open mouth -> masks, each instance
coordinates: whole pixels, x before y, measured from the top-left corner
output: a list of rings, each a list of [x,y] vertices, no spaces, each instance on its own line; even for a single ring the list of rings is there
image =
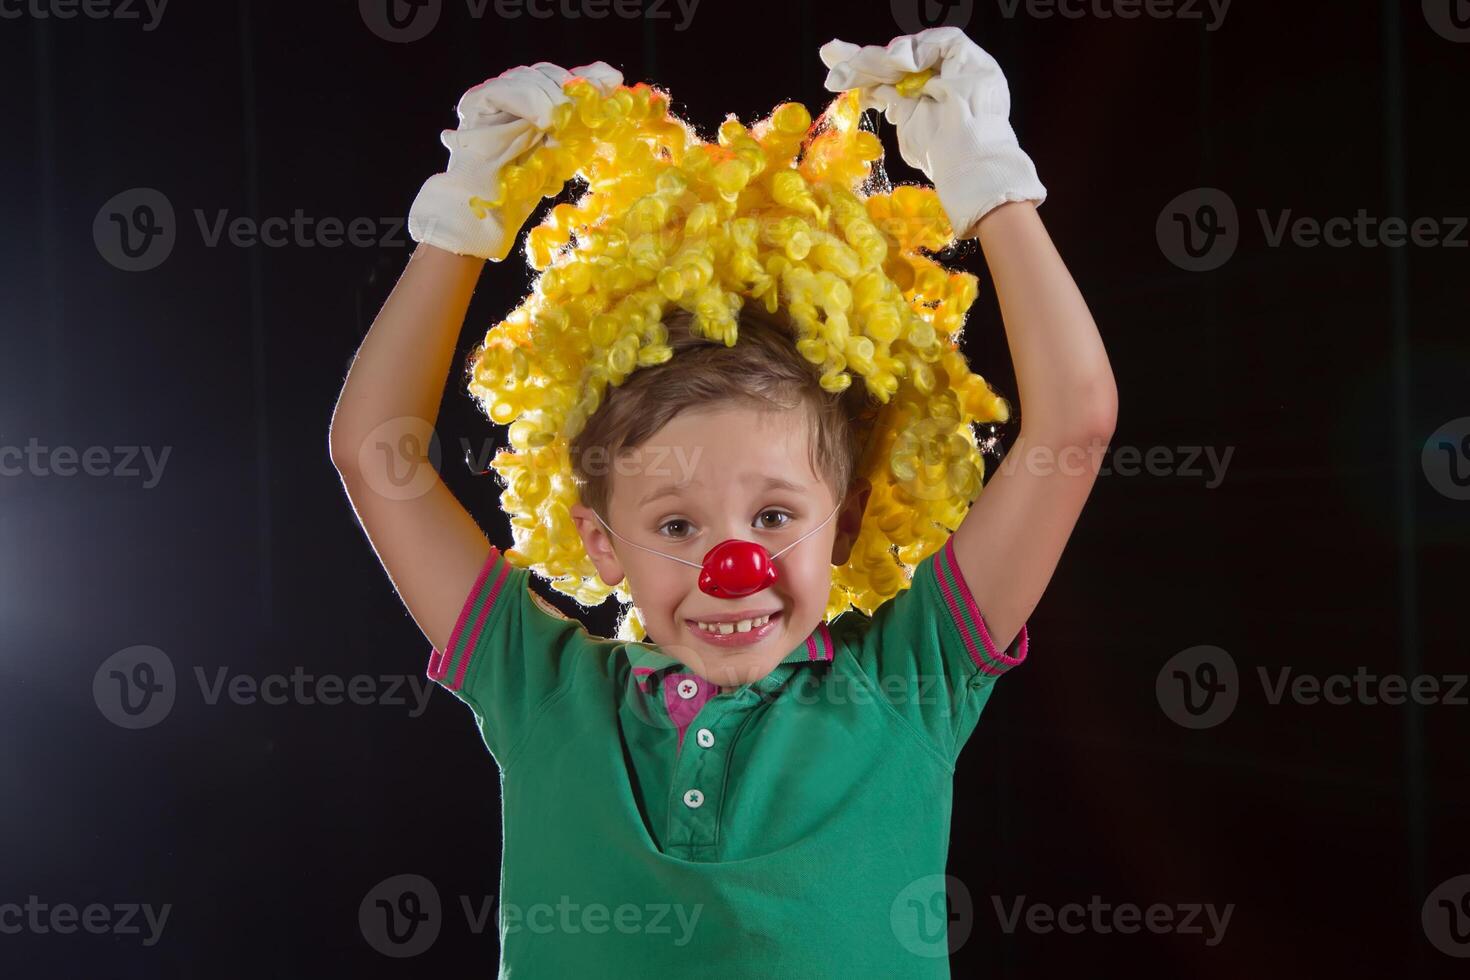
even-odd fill
[[[723,618],[709,621],[689,619],[686,623],[691,632],[707,642],[725,646],[737,646],[755,643],[772,633],[777,627],[781,613],[777,611],[737,618]]]

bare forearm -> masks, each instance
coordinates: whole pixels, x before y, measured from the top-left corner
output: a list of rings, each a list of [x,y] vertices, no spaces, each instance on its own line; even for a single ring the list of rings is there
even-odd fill
[[[1023,427],[1034,433],[1072,434],[1111,429],[1117,401],[1115,381],[1097,327],[1076,285],[1046,231],[1033,203],[1016,202],[1003,205],[985,215],[976,228],[996,290],[1016,374]]]
[[[431,245],[419,244],[370,328],[353,361],[333,414],[330,444],[332,459],[339,469],[356,465],[358,451],[369,434],[387,420],[408,417],[434,424],[461,327],[484,260],[454,254]]]

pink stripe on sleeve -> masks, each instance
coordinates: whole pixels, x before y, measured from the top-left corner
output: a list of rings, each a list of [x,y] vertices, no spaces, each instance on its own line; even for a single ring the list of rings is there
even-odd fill
[[[957,581],[963,581],[957,566],[953,565],[952,537],[947,542],[930,567],[947,605],[954,625],[961,636],[971,660],[982,673],[997,677],[1004,671],[994,666],[982,656],[967,625],[953,590],[940,570],[939,563],[942,559],[952,570]],[[983,620],[972,603],[971,607],[976,622],[981,624],[980,629],[984,631]],[[984,638],[989,647],[989,639],[987,634]]]
[[[442,681],[448,669],[449,658],[463,631],[469,612],[480,593],[484,582],[490,570],[494,566],[499,553],[493,544],[489,553],[478,574],[466,598],[444,650],[432,649],[428,670],[428,676],[437,681]]]
[[[461,689],[479,637],[488,618],[495,605],[501,589],[509,574],[509,563],[501,563],[501,568],[488,597],[481,607],[473,629],[466,641],[465,654],[460,660],[454,683],[455,689]]]

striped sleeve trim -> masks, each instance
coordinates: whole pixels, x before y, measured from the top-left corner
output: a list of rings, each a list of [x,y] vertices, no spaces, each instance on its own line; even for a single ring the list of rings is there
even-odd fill
[[[463,606],[445,651],[432,650],[427,671],[428,677],[451,690],[460,691],[465,681],[480,637],[500,596],[511,567],[496,547],[492,547]]]
[[[821,622],[805,642],[805,646],[808,661],[832,661],[834,649],[832,638],[826,622]]]
[[[974,663],[981,672],[993,676],[998,676],[1026,659],[1029,641],[1027,628],[1025,624],[1012,648],[1016,651],[1014,657],[997,649],[989,633],[979,609],[961,573],[955,556],[952,536],[936,556],[933,569],[938,584],[953,621]]]

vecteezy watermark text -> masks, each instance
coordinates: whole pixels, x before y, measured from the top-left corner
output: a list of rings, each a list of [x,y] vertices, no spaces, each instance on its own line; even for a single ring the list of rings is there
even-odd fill
[[[458,901],[467,929],[478,936],[494,921],[507,935],[526,931],[537,935],[585,933],[599,935],[611,932],[646,935],[682,948],[690,943],[704,907],[702,903],[621,903],[581,902],[563,894],[554,902],[529,903],[497,902],[497,896],[458,895]],[[359,906],[359,927],[366,942],[379,953],[396,958],[415,957],[433,945],[445,923],[444,904],[434,883],[419,874],[401,874],[385,879],[368,890]]]
[[[1270,248],[1292,247],[1308,249],[1322,246],[1333,248],[1470,247],[1470,217],[1453,215],[1406,217],[1374,215],[1359,207],[1354,214],[1323,217],[1296,214],[1290,207],[1274,211],[1257,207],[1255,213],[1265,245]],[[1163,255],[1173,264],[1188,271],[1209,271],[1223,266],[1235,253],[1245,230],[1232,197],[1220,188],[1200,187],[1179,194],[1165,205],[1156,219],[1156,239]]]
[[[1042,20],[1058,17],[1074,20],[1085,18],[1100,20],[1133,20],[1141,18],[1160,20],[1202,21],[1207,32],[1217,31],[1222,25],[1233,0],[996,0],[1003,19],[1014,19],[1019,15]]]
[[[222,699],[239,706],[247,706],[259,703],[272,706],[291,705],[379,705],[409,708],[408,715],[416,718],[424,712],[433,684],[422,675],[354,675],[348,679],[336,674],[311,674],[298,664],[289,674],[270,674],[262,677],[241,673],[231,675],[229,667],[216,667],[212,680],[203,668],[195,666],[194,673],[204,702],[209,705],[219,704]]]
[[[143,489],[151,489],[158,485],[172,449],[166,445],[157,454],[152,446],[90,446],[79,449],[73,446],[44,447],[34,435],[24,446],[0,445],[0,476],[69,477],[82,473],[87,476],[132,478],[144,475]],[[146,465],[146,474],[140,472],[135,462],[140,456]]]
[[[1270,668],[1258,665],[1255,672],[1266,704],[1273,706],[1289,703],[1302,706],[1327,705],[1397,706],[1409,703],[1458,707],[1470,706],[1470,675],[1456,674],[1407,676],[1395,673],[1378,673],[1361,664],[1352,673],[1338,672],[1324,676],[1296,670],[1293,666]],[[1156,678],[1156,698],[1165,715],[1184,728],[1199,729],[1216,727],[1230,717],[1243,691],[1235,659],[1221,647],[1201,645],[1177,653],[1164,664]]]
[[[143,32],[151,32],[158,27],[169,0],[0,0],[0,19],[10,20],[26,18],[41,20],[70,20],[79,16],[93,20],[141,21]]]
[[[995,0],[1000,17],[1008,20],[1024,17],[1038,20],[1061,19],[1130,20],[1142,19],[1203,22],[1207,32],[1217,31],[1222,25],[1233,0]],[[906,33],[913,34],[927,28],[949,26],[967,29],[973,17],[976,0],[890,0],[890,9],[895,23]]]
[[[673,477],[685,483],[692,478],[704,451],[704,447],[647,443],[639,446],[624,448],[615,453],[604,446],[591,446],[577,449],[574,460],[583,475],[590,477],[604,477],[615,473],[621,476]],[[477,451],[468,438],[460,437],[466,464],[474,473],[482,475],[490,470],[496,446],[492,441],[483,441]]]
[[[1467,706],[1466,688],[1470,675],[1418,675],[1411,677],[1399,674],[1379,674],[1359,665],[1352,675],[1338,673],[1323,677],[1307,673],[1295,674],[1292,667],[1287,666],[1271,671],[1264,667],[1257,667],[1257,673],[1267,701],[1274,706],[1285,700],[1302,705],[1322,703],[1333,705],[1400,705],[1409,701],[1421,705]]]
[[[1009,472],[1019,468],[1036,475],[1058,474],[1076,476],[1091,472],[1101,477],[1110,476],[1132,477],[1144,474],[1154,477],[1204,478],[1205,489],[1215,489],[1222,483],[1235,448],[1196,445],[1142,447],[1127,445],[1112,446],[1105,440],[1096,440],[1088,445],[1072,445],[1059,448],[1043,444],[1029,445],[1019,442],[1009,450],[996,468],[1001,472]]]
[[[1056,931],[1067,934],[1151,933],[1204,936],[1204,946],[1214,947],[1223,940],[1235,907],[1234,902],[1218,908],[1212,903],[1189,903],[1171,904],[1158,902],[1143,906],[1130,902],[1116,903],[1105,902],[1100,895],[1092,895],[1087,903],[1071,902],[1057,906],[1038,902],[1028,902],[1026,895],[1019,895],[1008,905],[998,896],[992,896],[992,902],[1001,930],[1010,935],[1022,928],[1033,933],[1046,934]]]
[[[227,208],[207,210],[195,207],[192,213],[203,247],[266,248],[408,248],[412,243],[405,233],[406,219],[401,216],[373,217],[311,216],[298,207],[291,214],[260,217],[234,214]],[[93,219],[93,239],[100,256],[111,265],[123,271],[147,271],[159,266],[169,257],[181,233],[172,202],[162,191],[147,187],[135,187],[121,192],[104,202]]]
[[[701,0],[464,0],[465,13],[471,19],[477,21],[490,17],[505,21],[516,21],[525,16],[535,20],[596,21],[612,18],[627,20],[674,21],[673,30],[679,32],[687,30]],[[436,27],[444,10],[444,0],[359,0],[359,13],[364,23],[373,34],[386,42],[407,43],[422,39]]]
[[[353,675],[349,677],[330,673],[309,673],[299,664],[288,673],[273,673],[260,676],[233,671],[224,665],[210,671],[198,666],[192,668],[202,702],[210,707],[226,703],[237,706],[338,706],[343,704],[407,709],[408,716],[415,719],[424,713],[434,685],[424,674]],[[93,676],[93,699],[104,718],[125,729],[144,729],[158,724],[169,716],[179,691],[173,661],[165,652],[153,646],[137,645],[113,653],[99,667]]]
[[[0,903],[0,934],[70,935],[80,931],[95,935],[132,936],[142,935],[142,927],[145,923],[148,931],[140,943],[145,947],[154,946],[161,937],[172,908],[171,902],[158,908],[146,903],[116,903],[111,905],[94,902],[80,908],[72,903],[45,903],[37,895],[29,895],[25,904],[14,902]]]
[[[400,234],[406,225],[403,217],[359,217],[344,219],[333,216],[318,218],[306,215],[301,208],[295,208],[290,217],[273,216],[258,220],[249,216],[231,216],[228,209],[218,209],[209,217],[202,208],[193,211],[204,245],[217,248],[222,239],[234,247],[247,248],[259,245],[270,248],[292,247],[305,248],[335,248],[346,244],[355,247],[405,247],[409,241]]]

